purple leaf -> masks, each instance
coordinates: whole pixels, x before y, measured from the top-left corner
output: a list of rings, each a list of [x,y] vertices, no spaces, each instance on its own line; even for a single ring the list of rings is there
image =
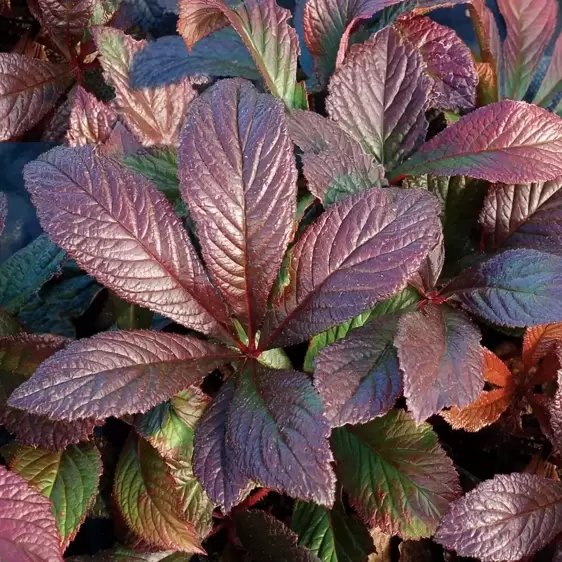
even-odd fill
[[[553,48],[549,65],[540,87],[533,100],[534,103],[543,107],[547,108],[554,99],[558,99],[557,96],[562,90],[562,36],[559,35]]]
[[[532,104],[507,100],[483,107],[465,116],[423,145],[418,152],[393,172],[393,179],[405,174],[416,175],[427,173],[438,175],[466,175],[491,181],[514,183],[551,180],[562,175],[562,119]]]
[[[322,411],[322,404],[306,374],[288,370],[269,370],[252,361],[244,369],[237,382],[236,390],[232,399],[227,425],[227,440],[232,448],[234,460],[239,470],[260,485],[294,497],[313,501],[330,507],[334,502],[335,478],[330,464],[332,457],[328,441],[330,429]]]
[[[260,343],[264,349],[297,343],[353,317],[404,287],[407,281],[419,268],[423,260],[438,241],[441,229],[438,217],[439,207],[437,200],[426,191],[374,188],[339,202],[330,208],[299,239],[291,253],[290,265],[291,279],[266,319]]]
[[[460,109],[465,110],[470,110],[474,108],[478,78],[470,50],[452,29],[438,24],[425,17],[418,18],[401,18],[396,22],[395,27],[406,41],[412,44],[420,53],[425,64],[425,71],[431,79],[432,85],[430,100],[430,105],[436,108],[450,110]]]
[[[60,65],[22,55],[9,53],[0,53],[0,141],[6,141],[21,135],[40,121],[53,107],[58,99],[72,82],[72,74],[68,65]]]
[[[475,401],[484,386],[483,372],[484,362],[483,352],[480,343],[481,336],[478,329],[465,314],[446,305],[437,306],[429,303],[423,309],[408,313],[401,318],[395,343],[397,347],[401,370],[404,374],[404,392],[409,408],[417,422],[422,421],[446,407],[454,406],[463,407]]]
[[[31,487],[22,477],[9,471],[0,465],[0,558],[12,562],[63,562],[62,552],[59,545],[60,538],[55,519],[51,511],[51,504],[50,500]]]
[[[186,326],[208,334],[227,336],[228,316],[218,294],[209,281],[183,226],[164,196],[144,177],[134,174],[113,160],[97,154],[90,146],[78,149],[54,148],[26,166],[24,176],[43,229],[75,259],[82,268],[124,299],[162,314]]]
[[[370,154],[387,169],[393,169],[424,142],[428,124],[424,116],[428,102],[427,98],[431,83],[423,70],[424,64],[420,54],[411,44],[405,43],[394,28],[388,27],[368,38],[364,44],[354,46],[343,64],[331,78],[327,103],[328,113],[342,128],[360,143],[365,151]]]
[[[444,235],[441,235],[440,240],[423,261],[418,271],[409,281],[409,285],[416,288],[419,292],[423,294],[428,291],[432,291],[435,287],[438,281],[444,265],[445,259]],[[443,218],[444,213],[441,214]]]
[[[333,122],[312,111],[294,110],[287,118],[288,129],[293,141],[303,152],[302,159],[304,167],[304,174],[307,180],[308,188],[326,207],[350,195],[375,186],[381,186],[384,176],[384,168],[379,165],[374,165],[371,157],[364,152],[359,143],[349,136]]]
[[[314,384],[323,402],[326,416],[332,427],[366,422],[389,411],[402,393],[402,377],[399,369],[397,355],[393,345],[398,319],[398,315],[386,315],[362,327],[354,330],[345,338],[321,350],[315,363]]]
[[[51,419],[70,421],[87,418],[100,419],[111,416],[118,417],[128,413],[144,412],[193,384],[198,384],[209,372],[237,356],[234,352],[222,346],[187,336],[139,330],[135,331],[101,333],[91,338],[77,341],[41,364],[32,378],[13,392],[9,401],[10,406],[47,416]]]
[[[227,513],[247,496],[253,487],[252,482],[237,469],[234,463],[232,449],[226,438],[226,426],[232,400],[236,386],[235,378],[231,378],[225,382],[209,407],[200,419],[195,431],[193,470],[210,499]]]
[[[235,316],[240,320],[252,340],[264,319],[267,300],[293,232],[293,218],[296,210],[297,174],[291,143],[285,125],[283,104],[266,94],[259,94],[251,83],[240,80],[222,80],[192,105],[181,137],[179,155],[179,173],[182,193],[196,222],[205,262],[212,278]]]
[[[494,74],[501,68],[502,50],[502,46],[499,32],[493,12],[486,5],[486,0],[472,0],[468,6],[473,22],[475,31],[479,46],[482,61],[493,64]],[[496,81],[498,76],[495,76]]]
[[[562,261],[559,257],[531,249],[517,249],[505,251],[467,269],[446,287],[442,296],[456,299],[470,312],[494,324],[510,327],[528,327],[562,320]]]
[[[505,77],[505,97],[513,99],[523,99],[552,36],[556,27],[558,4],[556,0],[498,0],[498,6],[506,24],[507,32],[507,37],[503,47],[503,61]]]
[[[562,530],[562,483],[534,475],[517,473],[508,475],[497,475],[492,479],[479,484],[476,488],[454,503],[449,512],[443,519],[435,537],[438,542],[447,548],[456,550],[459,555],[478,558],[484,562],[493,561],[517,561],[533,554],[551,541]]]

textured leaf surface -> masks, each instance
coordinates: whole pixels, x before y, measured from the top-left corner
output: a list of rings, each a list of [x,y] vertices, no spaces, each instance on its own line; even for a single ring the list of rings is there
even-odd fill
[[[40,12],[40,20],[48,32],[60,48],[67,50],[70,45],[78,42],[82,37],[94,12],[94,0],[37,0],[37,5]]]
[[[437,437],[428,423],[417,424],[404,411],[394,410],[383,416],[363,425],[335,429],[332,435],[332,441],[338,477],[349,497],[352,504],[365,521],[389,534],[396,534],[405,539],[417,539],[430,536],[434,533],[441,518],[448,510],[449,503],[459,495],[460,489],[457,476],[452,463],[438,443]]]
[[[498,0],[498,6],[506,24],[507,32],[507,37],[503,47],[503,58],[505,77],[505,97],[513,99],[523,99],[525,95],[546,48],[555,30],[558,10],[558,3],[554,0],[519,0],[515,2],[508,0]]]
[[[266,303],[293,231],[293,219],[296,209],[297,174],[291,143],[285,126],[283,105],[267,94],[259,94],[250,83],[239,80],[223,80],[193,104],[181,135],[179,155],[179,170],[182,193],[196,222],[203,254],[209,272],[230,308],[252,339],[260,326],[266,311]]]
[[[0,236],[4,230],[5,222],[7,217],[8,211],[8,200],[6,194],[0,191]]]
[[[215,289],[211,286],[191,244],[187,233],[164,197],[143,177],[135,175],[114,161],[98,154],[88,147],[77,149],[56,148],[26,166],[24,173],[26,187],[31,193],[41,224],[53,240],[69,251],[83,269],[92,274],[101,282],[123,298],[162,314],[193,329],[216,335],[225,332],[216,322],[228,323],[225,309]]]
[[[22,330],[22,328],[18,320],[4,310],[0,309],[0,336],[4,337],[5,336],[15,335]]]
[[[58,99],[70,84],[72,79],[69,67],[13,53],[0,53],[0,141],[7,141],[22,134],[36,124],[53,108]]]
[[[260,74],[248,50],[235,30],[230,28],[226,28],[217,31],[200,41],[189,51],[183,38],[176,36],[165,36],[147,44],[144,48],[135,58],[131,69],[130,84],[133,88],[144,88],[160,86],[181,81],[184,77],[200,74],[225,77],[240,77],[255,81],[260,80]]]
[[[483,354],[480,345],[481,334],[478,329],[465,314],[446,305],[434,305],[429,303],[421,310],[410,312],[400,319],[398,333],[395,341],[400,361],[400,367],[404,374],[404,393],[409,407],[416,421],[421,421],[449,406],[465,407],[477,398],[484,385],[483,374]]]
[[[261,342],[271,347],[297,343],[355,316],[402,288],[437,241],[440,230],[437,201],[428,193],[421,191],[374,188],[339,202],[326,211],[300,238],[292,250],[290,265],[291,281],[266,319]]]
[[[506,100],[479,109],[465,116],[429,141],[424,144],[416,154],[394,171],[394,177],[404,174],[413,175],[427,173],[438,175],[464,175],[494,181],[519,183],[551,180],[562,174],[562,160],[559,156],[562,146],[562,119],[538,107],[522,102]]]
[[[54,420],[72,421],[77,419],[90,418],[98,419],[145,411],[193,384],[199,383],[205,375],[235,356],[233,352],[219,345],[190,337],[158,332],[142,331],[100,333],[92,338],[74,342],[62,352],[44,362],[32,378],[13,393],[10,400],[11,406],[47,416]]]
[[[51,512],[51,502],[34,489],[21,477],[0,466],[0,535],[2,539],[0,543],[0,557],[11,562],[62,562],[62,552],[59,546],[60,539],[55,520]]]
[[[549,479],[527,474],[511,474],[509,475],[497,475],[491,480],[486,481],[454,503],[450,511],[444,518],[436,535],[436,540],[447,548],[456,550],[459,555],[464,556],[476,557],[484,561],[516,561],[534,553],[547,544],[558,534],[562,525],[562,484]]]
[[[550,352],[558,342],[562,342],[562,323],[554,323],[552,324],[546,324],[533,327],[527,330],[524,337],[522,354],[525,367],[529,369],[534,366]]]
[[[411,44],[404,42],[394,28],[388,27],[370,37],[365,43],[353,47],[344,64],[331,78],[327,103],[328,113],[340,126],[360,143],[365,151],[370,154],[387,169],[393,169],[424,142],[428,124],[425,118],[430,81],[423,71],[424,64],[420,54]]]
[[[116,470],[114,488],[114,494],[116,502],[127,523],[136,534],[151,544],[163,549],[171,549],[189,552],[202,552],[197,534],[192,524],[187,522],[181,512],[179,497],[166,463],[146,441],[132,435],[123,448]]]
[[[398,364],[398,359],[393,345],[398,319],[396,315],[387,315],[351,332],[347,338],[325,348],[321,351],[316,361],[314,376],[314,384],[323,402],[326,416],[332,427],[366,422],[389,411],[402,393],[402,378]]]
[[[509,327],[525,327],[562,320],[562,308],[560,300],[562,296],[562,264],[559,257],[530,249],[506,250],[505,251],[467,269],[446,287],[444,296],[453,296],[470,312],[492,323]]]
[[[562,39],[559,35],[555,43],[548,68],[539,88],[533,100],[534,103],[543,107],[547,108],[551,103],[555,99],[562,89]]]
[[[332,457],[328,442],[330,430],[322,411],[322,404],[307,376],[296,371],[267,369],[252,361],[245,369],[240,377],[232,400],[227,427],[227,441],[231,444],[236,465],[240,471],[262,486],[302,499],[311,500],[324,505],[331,505],[334,500],[335,479],[330,464]]]
[[[468,7],[473,23],[476,36],[480,50],[480,54],[482,61],[491,64],[494,74],[494,80],[497,80],[497,74],[501,66],[502,52],[502,45],[498,28],[493,12],[487,5],[486,0],[472,0]],[[496,85],[496,96],[498,94]]]
[[[99,552],[92,556],[74,556],[64,559],[68,562],[189,562],[194,555],[171,551],[149,552],[141,552],[127,549],[119,546],[118,548]]]
[[[63,451],[55,453],[43,449],[27,448],[20,449],[10,464],[12,470],[27,480],[29,484],[53,502],[52,510],[61,536],[61,545],[64,550],[73,538],[86,517],[86,513],[96,494],[102,467],[100,455],[94,444],[80,446],[72,445]]]

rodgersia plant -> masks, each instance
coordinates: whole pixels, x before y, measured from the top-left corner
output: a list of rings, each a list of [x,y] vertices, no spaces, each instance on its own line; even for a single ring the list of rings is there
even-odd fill
[[[0,266],[0,327],[1,422],[17,438],[1,451],[10,469],[0,467],[0,559],[59,561],[87,516],[113,514],[121,546],[93,560],[177,560],[202,557],[223,530],[228,538],[222,559],[244,549],[254,561],[366,561],[375,548],[371,534],[396,535],[406,542],[434,536],[437,544],[485,560],[518,560],[547,546],[562,529],[562,486],[554,479],[528,472],[499,475],[474,487],[452,446],[439,444],[445,423],[474,432],[486,426],[525,436],[523,417],[532,415],[550,460],[559,463],[561,403],[559,390],[562,278],[559,187],[562,174],[562,121],[555,111],[562,80],[557,40],[545,78],[536,94],[529,90],[555,28],[556,2],[544,0],[539,18],[524,0],[500,1],[508,32],[502,46],[491,12],[476,0],[469,6],[481,50],[475,56],[454,32],[424,15],[445,2],[374,0],[353,4],[307,0],[291,13],[270,0],[226,4],[221,0],[181,0],[177,35],[146,44],[110,27],[92,27],[98,61],[116,96],[106,104],[82,87],[73,94],[65,146],[56,147],[25,166],[25,182],[45,234]],[[78,318],[102,289],[111,291],[114,328],[78,339],[72,325],[52,308]],[[505,362],[482,344],[509,347]],[[116,444],[110,433],[115,423],[129,435]],[[250,508],[267,496],[268,513]],[[528,94],[545,107],[522,101]],[[524,332],[522,360],[517,347]]]

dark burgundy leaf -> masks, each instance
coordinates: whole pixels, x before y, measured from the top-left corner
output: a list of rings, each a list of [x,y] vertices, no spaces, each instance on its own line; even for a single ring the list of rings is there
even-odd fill
[[[439,241],[423,261],[417,274],[411,278],[409,284],[417,288],[422,294],[426,291],[430,291],[434,289],[437,283],[445,262],[445,254],[444,237],[442,234]]]
[[[562,452],[562,369],[558,369],[557,374],[557,388],[553,398],[547,402],[548,414],[548,427],[549,431],[545,432],[551,441],[554,447],[554,452],[560,455]],[[554,354],[557,361],[557,366],[561,366],[562,354],[560,348],[554,350]]]

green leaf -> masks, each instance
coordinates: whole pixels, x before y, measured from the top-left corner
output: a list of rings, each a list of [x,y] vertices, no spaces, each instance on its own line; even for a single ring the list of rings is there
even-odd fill
[[[112,293],[111,298],[115,314],[115,319],[118,329],[123,330],[148,329],[151,327],[153,314],[149,309],[130,303],[120,298],[116,295]]]
[[[21,326],[17,319],[12,316],[4,310],[0,309],[0,337],[14,335],[21,331]]]
[[[292,363],[290,359],[286,353],[282,348],[274,348],[274,349],[263,351],[259,356],[257,360],[263,365],[272,369],[293,369]]]
[[[93,443],[83,445],[70,445],[65,450],[58,452],[53,452],[37,448],[26,447],[20,448],[11,463],[11,469],[23,477],[37,490],[51,500],[53,505],[52,509],[61,537],[63,550],[74,537],[85,518],[88,509],[95,497],[102,467],[99,452]]]
[[[452,462],[441,447],[431,426],[426,423],[417,425],[410,415],[400,410],[395,410],[366,424],[334,429],[332,436],[332,444],[338,477],[349,497],[350,502],[369,526],[378,526],[385,532],[406,539],[417,539],[431,536],[436,530],[440,520],[448,511],[449,505],[460,493],[459,481]]]
[[[304,370],[308,372],[314,372],[314,361],[322,349],[328,345],[347,336],[352,329],[362,326],[374,318],[391,313],[410,310],[419,301],[420,297],[416,290],[410,287],[407,287],[395,295],[377,304],[371,309],[364,312],[352,319],[313,337],[310,341],[309,347],[307,351],[304,363]]]

